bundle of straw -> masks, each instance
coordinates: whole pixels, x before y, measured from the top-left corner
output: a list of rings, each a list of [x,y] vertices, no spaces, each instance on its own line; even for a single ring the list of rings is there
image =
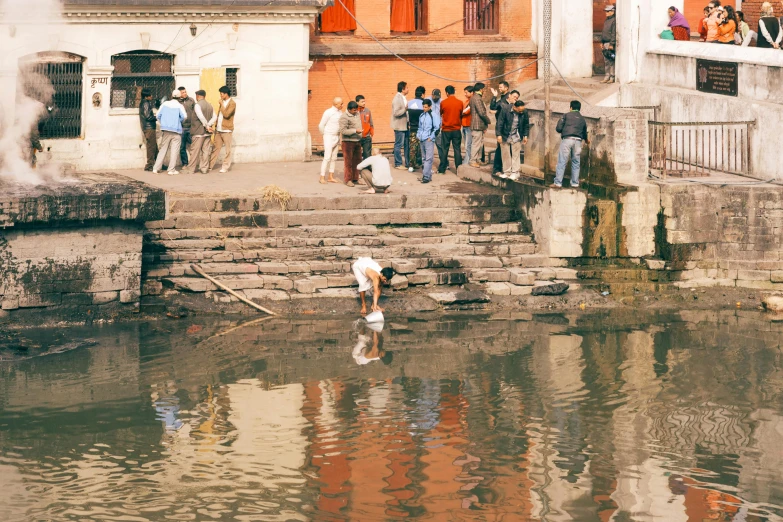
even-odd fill
[[[281,206],[281,210],[285,211],[292,197],[288,191],[276,185],[268,185],[260,189],[262,198],[266,202],[275,202]]]

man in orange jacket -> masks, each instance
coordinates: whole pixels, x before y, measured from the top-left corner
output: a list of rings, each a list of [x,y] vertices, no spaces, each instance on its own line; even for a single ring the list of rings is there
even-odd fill
[[[362,95],[357,95],[355,100],[359,107],[359,114],[362,125],[362,137],[360,141],[362,152],[362,159],[364,160],[371,156],[372,150],[372,139],[374,135],[374,126],[371,111],[366,106],[366,98]]]

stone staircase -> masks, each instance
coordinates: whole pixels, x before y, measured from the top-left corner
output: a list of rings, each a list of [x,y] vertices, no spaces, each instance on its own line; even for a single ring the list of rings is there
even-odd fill
[[[354,196],[338,197],[292,197],[287,210],[259,199],[170,195],[168,220],[146,223],[142,272],[145,295],[157,295],[167,288],[185,292],[207,292],[218,301],[229,297],[195,273],[190,264],[198,264],[200,268],[250,300],[280,300],[310,297],[347,297],[356,295],[351,265],[356,258],[368,256],[398,271],[391,285],[397,291],[413,286],[481,284],[485,292],[504,295],[528,295],[536,282],[575,277],[576,272],[563,266],[566,262],[539,254],[533,237],[524,232],[511,194],[476,184],[474,193],[390,194],[379,197]]]

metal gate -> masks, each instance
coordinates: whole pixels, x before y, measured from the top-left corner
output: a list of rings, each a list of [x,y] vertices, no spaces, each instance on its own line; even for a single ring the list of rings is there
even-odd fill
[[[29,63],[24,65],[24,70],[20,71],[20,78],[22,82],[22,89],[25,95],[38,100],[46,105],[47,114],[43,116],[38,126],[40,138],[45,139],[79,138],[81,134],[83,83],[83,64],[79,62],[68,62],[66,63]],[[40,94],[52,92],[51,98],[47,96]],[[51,90],[48,86],[47,82],[51,85]]]

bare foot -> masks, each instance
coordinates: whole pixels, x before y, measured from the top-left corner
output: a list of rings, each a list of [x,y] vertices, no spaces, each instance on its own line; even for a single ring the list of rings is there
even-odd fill
[[[331,176],[327,179],[328,182],[333,183],[340,183],[339,181],[335,179]]]
[[[374,194],[375,192],[374,188],[370,188],[362,192],[362,193],[369,194]]]
[[[319,182],[321,184],[326,184],[326,181],[324,177],[320,177]]]

